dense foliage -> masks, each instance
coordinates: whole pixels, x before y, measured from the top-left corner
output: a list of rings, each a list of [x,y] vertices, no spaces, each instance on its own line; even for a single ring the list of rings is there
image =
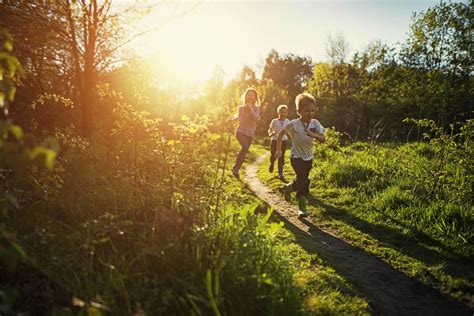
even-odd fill
[[[394,48],[376,41],[348,61],[347,44],[341,35],[330,39],[327,62],[313,64],[310,58],[271,51],[265,61],[261,78],[247,65],[235,79],[224,83],[222,70],[217,67],[202,91],[184,90],[164,76],[155,78],[148,59],[123,62],[122,46],[133,37],[124,26],[143,14],[141,7],[125,6],[123,12],[115,11],[111,1],[63,1],[53,2],[7,1],[1,5],[0,25],[10,30],[0,32],[0,153],[0,313],[167,314],[272,314],[293,315],[306,312],[330,314],[370,312],[370,307],[350,285],[315,256],[306,255],[282,229],[282,224],[271,222],[271,211],[258,204],[240,183],[228,176],[236,145],[228,121],[240,103],[240,94],[249,86],[255,86],[262,98],[262,118],[257,131],[263,135],[279,104],[288,104],[294,117],[294,96],[305,89],[318,97],[318,118],[328,129],[328,141],[316,149],[323,162],[312,174],[314,182],[323,184],[317,194],[329,199],[337,196],[361,214],[365,212],[403,229],[404,234],[445,249],[441,254],[446,266],[471,259],[473,252],[473,182],[472,109],[473,91],[472,60],[468,37],[472,30],[469,3],[442,3],[414,16],[407,41]],[[470,293],[470,285],[456,279],[457,285],[447,285],[448,293]],[[374,144],[381,140],[405,142],[398,146]]]

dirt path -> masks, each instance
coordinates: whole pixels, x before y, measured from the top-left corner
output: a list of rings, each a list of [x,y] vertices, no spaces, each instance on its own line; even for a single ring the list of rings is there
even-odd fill
[[[301,246],[310,252],[316,252],[341,274],[353,283],[369,300],[375,315],[473,315],[473,310],[441,294],[436,290],[416,280],[411,278],[374,256],[350,245],[338,237],[335,232],[320,227],[310,219],[297,219],[297,207],[285,201],[281,194],[274,192],[260,181],[257,176],[258,166],[265,160],[266,153],[256,159],[254,163],[246,167],[243,180],[259,198],[275,209],[274,214],[285,223],[286,227],[294,232]]]

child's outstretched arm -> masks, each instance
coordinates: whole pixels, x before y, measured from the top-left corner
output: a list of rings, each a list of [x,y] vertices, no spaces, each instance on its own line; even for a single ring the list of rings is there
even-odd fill
[[[273,121],[272,121],[269,126],[268,133],[268,134],[270,137],[274,135],[273,126]]]

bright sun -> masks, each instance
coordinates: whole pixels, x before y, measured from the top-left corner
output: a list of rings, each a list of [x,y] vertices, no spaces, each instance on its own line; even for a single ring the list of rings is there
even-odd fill
[[[227,76],[232,76],[249,60],[257,60],[255,52],[242,46],[252,47],[252,41],[251,30],[246,29],[245,24],[237,19],[231,10],[221,7],[210,10],[200,10],[199,7],[183,16],[172,19],[157,31],[147,34],[137,41],[134,46],[141,55],[150,57],[154,60],[152,68],[156,69],[157,75],[164,70],[169,75],[177,80],[198,82],[202,82],[209,79],[217,64],[225,70]],[[152,12],[145,22],[149,28],[151,23],[157,23],[158,18]]]

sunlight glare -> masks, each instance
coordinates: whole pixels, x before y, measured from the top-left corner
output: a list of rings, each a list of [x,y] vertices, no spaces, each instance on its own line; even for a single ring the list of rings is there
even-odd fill
[[[242,58],[255,59],[254,51],[242,49],[242,41],[246,45],[252,45],[252,39],[247,37],[250,32],[238,19],[229,12],[224,10],[215,11],[211,10],[202,10],[198,8],[184,16],[173,19],[157,31],[134,44],[138,53],[143,56],[153,56],[157,65],[151,66],[157,70],[166,68],[176,80],[189,81],[201,83],[210,78],[214,67],[218,65],[235,72],[246,61]]]

